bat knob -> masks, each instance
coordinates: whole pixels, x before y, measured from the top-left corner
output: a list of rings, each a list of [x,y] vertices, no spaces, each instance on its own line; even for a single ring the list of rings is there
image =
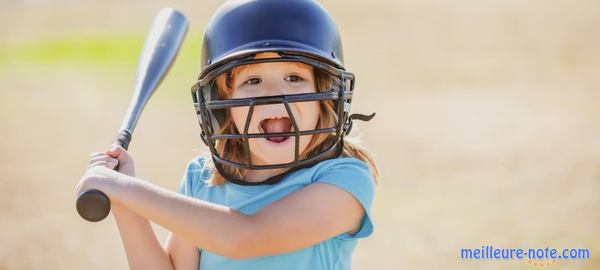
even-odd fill
[[[97,222],[102,220],[107,217],[110,212],[110,201],[108,197],[102,192],[96,189],[92,189],[86,191],[79,196],[76,203],[76,207],[79,214],[82,218],[91,222]]]

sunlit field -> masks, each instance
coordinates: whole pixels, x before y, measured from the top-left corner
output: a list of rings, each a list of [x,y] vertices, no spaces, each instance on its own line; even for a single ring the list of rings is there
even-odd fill
[[[372,122],[356,124],[352,134],[375,156],[382,174],[373,207],[375,231],[371,237],[360,240],[354,254],[353,269],[600,269],[600,1],[388,1],[322,1],[337,21],[343,38],[346,67],[358,77],[352,112],[378,114]],[[74,188],[84,171],[89,154],[109,146],[128,104],[139,53],[153,18],[160,8],[169,5],[182,10],[190,20],[190,30],[173,68],[147,106],[136,129],[130,151],[135,159],[138,176],[176,191],[188,160],[207,151],[199,138],[199,129],[191,101],[190,88],[199,72],[200,44],[203,27],[222,1],[155,2],[137,1],[31,1],[4,1],[0,10],[0,213],[0,269],[128,269],[125,256],[113,217],[98,223],[86,223],[76,214]],[[461,260],[460,248],[478,248],[487,245],[503,248],[589,248],[590,260]],[[162,242],[166,239],[167,230],[154,226]]]

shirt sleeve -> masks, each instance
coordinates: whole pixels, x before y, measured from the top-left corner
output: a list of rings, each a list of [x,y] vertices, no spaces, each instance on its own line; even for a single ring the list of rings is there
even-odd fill
[[[199,189],[200,189],[204,186],[204,182],[202,178],[204,175],[204,167],[206,158],[201,156],[190,161],[187,166],[181,181],[179,188],[179,193],[191,197],[195,197]]]
[[[365,211],[358,231],[353,234],[345,233],[335,236],[342,239],[350,239],[363,238],[371,235],[374,229],[374,225],[372,221],[370,209],[374,198],[375,186],[371,173],[367,164],[355,158],[342,158],[344,160],[334,164],[324,170],[325,171],[316,177],[316,182],[326,183],[334,185],[345,190],[354,196],[360,203],[363,207]]]

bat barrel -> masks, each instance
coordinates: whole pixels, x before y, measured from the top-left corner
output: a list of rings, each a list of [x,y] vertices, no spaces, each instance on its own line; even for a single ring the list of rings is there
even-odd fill
[[[133,88],[134,89],[131,101],[126,115],[121,125],[120,130],[128,130],[132,134],[140,115],[147,102],[170,69],[187,31],[188,25],[186,17],[180,12],[171,8],[163,8],[156,17],[142,49],[140,56]]]

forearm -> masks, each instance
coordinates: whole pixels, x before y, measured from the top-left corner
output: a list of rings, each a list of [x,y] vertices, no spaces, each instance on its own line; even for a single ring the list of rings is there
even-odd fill
[[[129,269],[173,269],[170,259],[168,255],[158,240],[148,220],[126,208],[122,205],[118,203],[112,203],[112,212],[117,224],[128,261]]]
[[[172,232],[186,239],[197,246],[228,257],[235,257],[241,243],[246,243],[247,238],[251,236],[253,222],[252,217],[231,209],[227,207],[195,199],[161,188],[146,181],[135,178],[130,178],[117,188],[116,188],[111,198],[121,204],[147,219],[151,220]]]

